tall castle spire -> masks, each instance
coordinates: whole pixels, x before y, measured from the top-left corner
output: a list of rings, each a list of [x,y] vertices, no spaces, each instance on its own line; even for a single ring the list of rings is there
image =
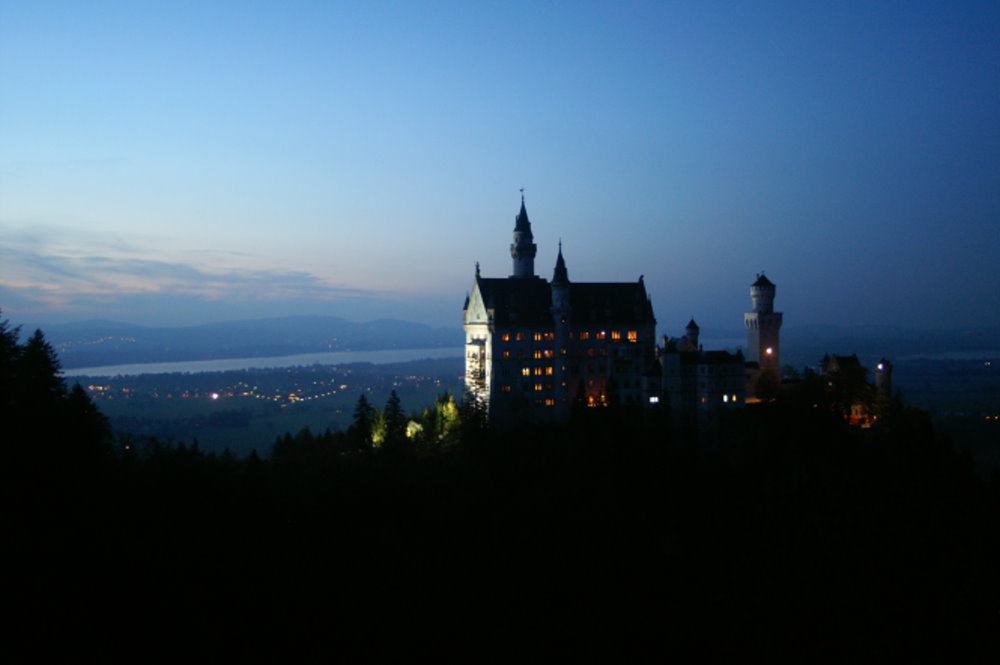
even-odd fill
[[[561,241],[560,239],[556,265],[552,282],[554,284],[568,284],[569,281],[567,268],[562,253]]]
[[[527,278],[534,277],[534,261],[537,251],[537,247],[533,241],[533,236],[524,201],[524,191],[522,187],[521,192],[521,205],[520,210],[515,220],[515,226],[513,236],[513,242],[510,249],[513,262],[513,278]]]

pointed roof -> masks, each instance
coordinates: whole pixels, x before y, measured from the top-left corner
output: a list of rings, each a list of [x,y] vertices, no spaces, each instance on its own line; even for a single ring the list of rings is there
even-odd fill
[[[515,224],[515,231],[525,231],[529,233],[531,232],[530,223],[526,210],[523,192],[522,190],[520,211],[516,217]]]
[[[584,325],[643,325],[649,323],[655,324],[652,306],[642,283],[578,283],[568,283],[570,308],[573,319]],[[498,326],[550,326],[554,324],[552,313],[552,291],[550,283],[539,277],[517,279],[478,277],[474,283],[486,308],[490,312],[491,320]]]
[[[693,316],[690,321],[686,326],[686,330],[698,330],[700,329],[693,318]]]
[[[554,284],[569,284],[568,273],[562,253],[561,248],[561,241],[560,239],[558,254],[552,282]]]
[[[763,271],[757,275],[757,279],[752,286],[760,287],[763,286],[769,286],[771,287],[776,286],[764,275]]]

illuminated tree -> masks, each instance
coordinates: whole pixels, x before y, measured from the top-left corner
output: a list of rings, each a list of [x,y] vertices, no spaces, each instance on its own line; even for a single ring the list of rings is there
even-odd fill
[[[435,431],[438,441],[446,445],[453,443],[458,435],[461,423],[460,412],[454,398],[449,392],[445,392],[437,398],[435,413]]]

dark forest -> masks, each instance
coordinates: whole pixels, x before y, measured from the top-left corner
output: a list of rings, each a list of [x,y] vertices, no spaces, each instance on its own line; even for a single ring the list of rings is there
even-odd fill
[[[480,660],[596,658],[624,662],[683,656],[700,660],[846,662],[915,658],[944,662],[993,662],[1000,611],[1000,480],[976,474],[972,461],[935,433],[927,414],[892,401],[878,427],[862,430],[846,426],[835,402],[808,381],[705,432],[671,423],[664,415],[616,408],[581,409],[570,425],[492,432],[469,402],[453,411],[447,395],[418,415],[405,415],[397,399],[380,411],[360,399],[352,427],[345,431],[280,436],[270,457],[206,454],[196,444],[116,438],[83,390],[60,379],[58,357],[39,331],[20,343],[19,331],[0,321],[0,398],[4,429],[5,547],[12,556],[4,582],[12,641],[38,658],[55,653],[137,659],[167,656],[269,660],[415,660],[430,655]],[[406,421],[421,421],[420,436],[407,436]]]

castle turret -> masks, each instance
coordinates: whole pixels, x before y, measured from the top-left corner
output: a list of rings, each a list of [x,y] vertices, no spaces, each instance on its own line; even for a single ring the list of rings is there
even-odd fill
[[[686,333],[686,337],[689,343],[693,347],[693,351],[699,349],[699,342],[700,328],[692,317],[685,329]]]
[[[564,312],[568,314],[570,308],[569,303],[569,284],[568,273],[562,253],[560,240],[556,265],[554,271],[553,279],[551,283],[552,289],[552,307],[554,316],[557,312]]]
[[[891,397],[892,391],[892,372],[893,366],[887,359],[883,358],[876,364],[875,371],[875,382],[876,388],[879,394],[887,397]]]
[[[513,278],[527,278],[534,277],[534,259],[538,248],[534,243],[529,219],[526,211],[523,193],[522,192],[521,208],[515,220],[515,226],[513,234],[513,242],[510,248],[513,264]]]
[[[744,319],[748,334],[748,361],[758,363],[761,369],[772,369],[780,377],[780,354],[779,335],[782,322],[782,313],[773,311],[776,286],[761,272],[751,287],[752,311],[745,314]]]
[[[568,420],[571,405],[569,399],[567,347],[569,347],[569,333],[571,325],[570,283],[566,266],[562,253],[560,240],[556,264],[551,285],[552,316],[554,323],[555,343],[559,350],[555,370],[554,390],[557,410],[556,419],[560,421]]]

